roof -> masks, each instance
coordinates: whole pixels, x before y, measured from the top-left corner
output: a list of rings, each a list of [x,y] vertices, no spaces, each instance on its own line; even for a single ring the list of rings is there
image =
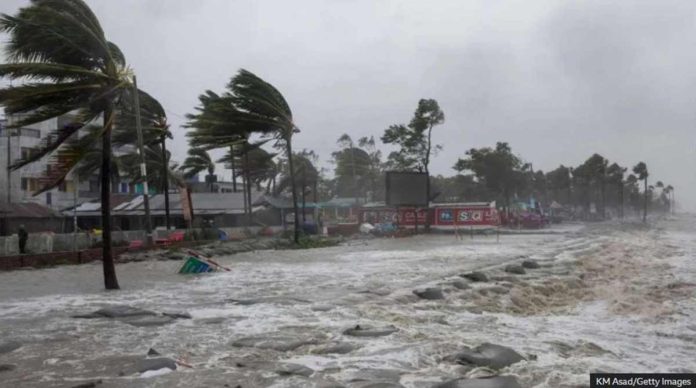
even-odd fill
[[[14,218],[59,218],[63,216],[60,213],[50,208],[34,202],[24,202],[22,203],[13,203],[9,204],[5,203],[0,204],[0,212],[3,217]]]
[[[365,202],[359,198],[349,197],[335,197],[328,201],[317,204],[323,208],[348,208],[358,206]]]
[[[264,195],[251,202],[256,206],[268,206],[280,209],[292,209],[293,205],[292,200],[284,197],[276,197]],[[305,208],[316,208],[321,206],[321,204],[316,203],[308,201],[305,201]],[[298,207],[302,207],[302,202],[298,198]]]
[[[197,192],[191,194],[191,200],[193,207],[194,215],[227,214],[244,214],[244,192],[224,193],[203,193]],[[115,208],[113,214],[116,215],[139,215],[144,213],[144,200],[143,196],[137,196],[130,201],[122,204]],[[165,199],[163,194],[157,194],[149,197],[149,205],[151,215],[165,215]],[[170,193],[169,197],[170,207],[170,214],[177,215],[182,215],[181,196],[177,193]],[[264,196],[262,192],[252,191],[252,204],[257,205],[260,198]]]
[[[97,200],[88,201],[78,205],[76,210],[72,207],[63,210],[63,214],[72,215],[75,211],[82,216],[101,216],[101,202],[98,198]],[[129,194],[111,194],[110,200],[110,204],[112,211],[122,206],[135,198],[142,197]]]

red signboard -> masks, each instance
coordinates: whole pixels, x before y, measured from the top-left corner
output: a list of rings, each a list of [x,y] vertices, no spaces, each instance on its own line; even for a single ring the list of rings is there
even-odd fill
[[[453,204],[450,206],[437,206],[430,209],[432,216],[431,225],[436,228],[446,229],[450,228],[470,226],[496,226],[500,224],[499,216],[496,207],[459,204]],[[396,209],[383,207],[381,208],[366,208],[362,209],[361,218],[361,222],[367,222],[372,224],[385,223],[393,223],[403,227],[411,227],[415,226],[415,212],[413,208],[399,208],[398,217]],[[418,210],[418,225],[425,225],[428,209],[423,208]]]
[[[435,208],[435,216],[434,225],[441,226],[474,226],[495,225],[499,225],[499,217],[496,209],[492,207],[466,207],[454,206],[452,207],[439,207]]]

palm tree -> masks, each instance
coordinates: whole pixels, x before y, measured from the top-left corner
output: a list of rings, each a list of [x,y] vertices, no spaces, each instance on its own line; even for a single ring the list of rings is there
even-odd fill
[[[254,184],[260,192],[261,182],[269,179],[269,174],[276,168],[273,159],[277,154],[271,154],[260,147],[268,141],[262,141],[253,143],[245,142],[236,146],[232,146],[228,152],[216,162],[231,166],[241,166],[238,171],[241,173],[244,180],[245,200],[245,211],[248,211],[247,216],[247,221],[250,226],[253,222],[251,189]]]
[[[215,164],[208,153],[208,152],[200,148],[189,148],[188,155],[183,164],[181,165],[180,170],[184,172],[184,177],[188,179],[199,174],[201,172],[207,170],[208,174],[205,179],[209,184],[210,191],[213,192],[213,179],[212,177],[215,171]]]
[[[647,180],[649,173],[648,175],[647,165],[643,162],[639,162],[633,169],[634,174],[636,174],[638,180],[644,180],[644,201],[643,222],[646,223],[647,221],[648,191],[648,185]]]
[[[666,186],[665,190],[668,196],[669,206],[669,211],[672,213],[674,213],[674,209],[673,205],[674,205],[673,201],[674,191],[674,187],[671,185],[667,185],[667,188]]]
[[[618,194],[618,207],[619,209],[618,214],[621,219],[623,219],[624,214],[624,183],[623,179],[626,168],[621,167],[616,163],[612,163],[606,170],[606,176],[609,182],[613,183],[617,186]]]
[[[209,91],[199,97],[201,105],[196,108],[198,113],[188,115],[188,126],[195,129],[187,135],[191,137],[191,144],[210,148],[225,148],[248,141],[251,134],[260,134],[266,136],[271,136],[277,140],[276,145],[283,148],[291,166],[293,165],[292,136],[299,131],[293,120],[292,112],[286,100],[275,87],[247,70],[241,69],[227,85],[228,92],[221,96]],[[299,243],[299,219],[297,201],[297,191],[293,174],[291,178],[295,228],[294,241]]]
[[[296,189],[293,184],[293,177],[297,177],[299,181],[299,186],[301,190],[302,218],[303,224],[306,220],[306,195],[311,191],[314,196],[314,202],[317,202],[317,188],[320,178],[319,170],[314,165],[318,157],[313,151],[303,150],[292,155],[296,162],[293,164],[294,170],[291,170],[289,160],[285,160],[283,164],[283,176],[277,186],[277,191],[280,192],[287,188]]]
[[[171,177],[169,154],[166,149],[166,139],[174,139],[170,130],[165,110],[157,100],[143,91],[139,91],[141,125],[144,144],[148,147],[158,144],[160,162],[155,164],[162,170],[156,174],[160,177]],[[116,122],[113,137],[113,145],[120,146],[134,144],[137,134],[135,109],[133,105],[132,90],[129,90],[122,100]],[[170,216],[169,185],[170,179],[157,180],[164,195],[165,205],[165,224],[168,231],[171,225]],[[145,159],[150,159],[155,155],[151,155],[152,150],[145,150]],[[146,165],[152,164],[153,160],[147,160]],[[148,168],[148,172],[152,173],[152,169]]]
[[[58,129],[40,146],[35,154],[11,166],[16,169],[52,154],[60,171],[52,174],[44,180],[41,191],[54,187],[64,180],[86,152],[86,148],[73,148],[78,143],[63,144],[84,126],[94,122],[101,117],[103,121],[100,136],[102,145],[101,178],[101,204],[103,235],[103,267],[105,287],[109,289],[119,289],[111,247],[110,197],[111,155],[111,132],[115,118],[115,103],[126,89],[131,88],[124,56],[118,47],[107,39],[96,16],[82,0],[58,1],[45,1],[33,0],[29,6],[20,9],[15,16],[3,14],[0,18],[0,31],[9,34],[9,40],[5,46],[6,57],[10,63],[0,65],[0,76],[23,81],[19,86],[4,87],[0,92],[0,102],[8,115],[23,114],[21,118],[10,126],[16,128],[45,121],[70,112],[77,112],[77,125]],[[54,153],[58,148],[63,148],[62,152]],[[73,146],[68,151],[64,145]],[[94,148],[92,143],[88,148]]]

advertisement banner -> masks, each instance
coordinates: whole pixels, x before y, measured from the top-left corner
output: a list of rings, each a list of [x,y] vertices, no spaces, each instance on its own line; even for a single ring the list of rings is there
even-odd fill
[[[453,207],[451,208],[439,207],[435,209],[435,225],[469,226],[499,225],[499,220],[497,211],[495,208],[487,207]]]

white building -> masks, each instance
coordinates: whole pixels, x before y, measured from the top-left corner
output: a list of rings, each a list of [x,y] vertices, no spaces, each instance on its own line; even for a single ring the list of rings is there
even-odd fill
[[[0,201],[12,203],[25,202],[35,202],[59,210],[74,206],[74,204],[94,199],[99,197],[100,189],[99,177],[96,175],[85,181],[78,181],[70,174],[59,187],[35,196],[32,194],[41,187],[39,178],[45,174],[50,167],[50,155],[17,170],[9,172],[10,179],[8,184],[8,164],[27,156],[31,154],[53,131],[70,123],[72,118],[69,114],[17,129],[8,130],[5,125],[11,125],[21,115],[9,115],[4,119],[0,119],[0,173]],[[128,193],[133,191],[132,185],[127,182],[120,182],[111,189],[115,192],[122,193]]]

